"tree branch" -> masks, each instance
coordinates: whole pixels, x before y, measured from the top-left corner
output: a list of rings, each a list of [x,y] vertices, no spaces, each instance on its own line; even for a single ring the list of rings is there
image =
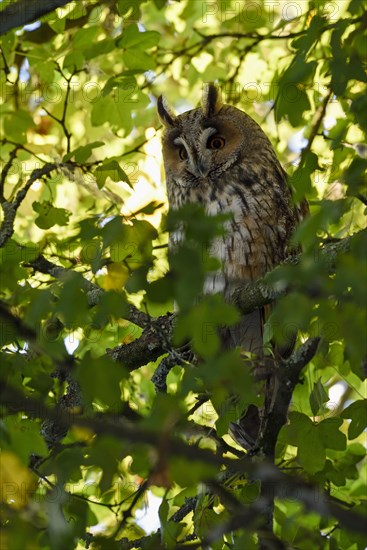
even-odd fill
[[[31,176],[22,189],[17,194],[15,198],[12,202],[5,201],[1,204],[4,216],[4,218],[0,228],[0,248],[4,246],[8,240],[14,234],[14,223],[17,211],[17,210],[24,199],[31,186],[36,180],[48,175],[54,170],[57,169],[57,165],[53,163],[46,163],[41,169],[37,169],[32,172]]]
[[[273,458],[277,439],[281,427],[287,423],[287,414],[295,386],[299,383],[300,375],[302,370],[316,354],[320,338],[310,338],[295,351],[290,358],[277,369],[275,375],[278,379],[276,397],[272,408],[267,414],[267,422],[259,446],[265,456],[269,458]]]
[[[309,152],[311,151],[314,140],[318,133],[325,116],[327,107],[333,93],[332,89],[330,88],[318,108],[315,114],[313,125],[312,124],[310,135],[308,139],[307,144],[303,150],[302,148],[301,159],[298,168],[302,167]]]
[[[170,314],[154,319],[130,304],[128,313],[125,318],[131,322],[144,329],[143,334],[137,339],[130,343],[121,345],[106,351],[114,361],[123,363],[128,370],[134,370],[156,359],[168,351],[167,341],[172,333],[174,316]],[[266,283],[264,278],[254,282],[246,284],[236,290],[233,295],[233,301],[242,312],[246,314],[273,302],[292,290],[284,287],[278,289]],[[328,243],[318,251],[320,256],[327,258],[330,271],[334,268],[337,256],[349,250],[351,237],[347,237],[341,241]],[[69,271],[68,269],[50,262],[42,256],[27,264],[39,272],[50,275],[57,279],[63,278]],[[100,298],[105,291],[94,283],[83,278],[83,288],[87,295],[89,306],[92,307],[98,303]],[[299,263],[301,255],[290,257],[287,263]],[[160,376],[158,385],[163,388],[165,383]],[[168,373],[169,369],[164,371]]]
[[[130,343],[121,345],[111,349],[107,349],[107,354],[115,361],[123,364],[129,371],[134,370],[156,359],[168,351],[162,339],[162,332],[169,341],[170,340],[172,331],[174,314],[168,314],[150,321],[150,324],[144,330],[141,336],[137,339]]]
[[[28,266],[41,273],[49,275],[56,279],[63,279],[70,271],[69,269],[53,263],[46,259],[43,255],[38,255],[40,256],[25,265]],[[82,288],[86,294],[89,307],[93,307],[98,304],[101,297],[106,291],[96,284],[82,276]],[[151,321],[151,317],[146,313],[140,310],[133,305],[129,303],[129,310],[126,316],[126,319],[140,327],[145,328]]]
[[[146,332],[138,339],[131,343],[118,346],[108,350],[108,354],[116,361],[124,363],[130,371],[145,365],[149,361],[153,361],[168,351],[167,345],[162,345],[162,332],[168,336],[172,333],[173,315],[159,317],[158,326],[154,327],[155,319],[151,319],[147,326]],[[267,283],[265,277],[254,282],[246,284],[236,290],[233,294],[233,303],[245,314],[250,313],[255,310],[273,302],[292,290],[288,287],[277,288]],[[338,255],[349,251],[351,236],[340,241],[328,243],[319,250],[320,257],[327,259],[329,270],[333,271]],[[162,377],[162,372],[168,373],[165,363],[158,373],[155,380],[160,388],[164,388],[164,381]],[[288,263],[296,264],[300,262],[302,254],[289,258]],[[159,323],[161,326],[159,331]]]
[[[12,2],[1,12],[0,23],[0,36],[13,29],[33,22],[45,15],[55,10],[56,8],[61,7],[72,1],[70,0],[44,0],[41,2],[38,0],[20,0],[16,3]]]
[[[63,104],[62,117],[58,118],[50,112],[44,107],[45,112],[54,120],[59,123],[62,129],[66,139],[67,144],[66,149],[67,154],[69,154],[71,149],[71,143],[72,133],[68,129],[66,123],[66,118],[69,98],[71,90],[71,83],[74,75],[81,71],[76,70],[72,73],[71,73],[69,77],[66,77],[57,62],[56,64],[59,72],[65,80],[67,84],[66,92]]]
[[[232,296],[233,303],[245,314],[250,313],[255,310],[273,302],[284,296],[293,289],[289,286],[284,285],[280,286],[269,285],[266,276],[253,282],[245,284],[235,290]],[[316,251],[320,259],[326,259],[330,272],[334,271],[337,258],[340,255],[349,251],[351,239],[356,235],[351,235],[339,241],[327,243],[321,248]],[[285,260],[282,265],[290,264],[295,265],[299,264],[304,254],[299,254],[290,257]]]
[[[41,400],[25,395],[19,390],[8,385],[5,380],[1,380],[2,386],[0,393],[3,405],[14,411],[22,412],[33,418],[40,418],[56,421],[69,428],[73,425],[88,428],[98,435],[109,435],[132,442],[152,446],[156,449],[171,456],[178,456],[216,466],[220,470],[224,465],[229,471],[245,474],[266,484],[269,494],[263,496],[270,499],[275,497],[284,498],[284,494],[303,503],[308,510],[314,511],[323,517],[335,517],[341,525],[356,532],[367,534],[367,524],[363,516],[351,510],[347,510],[330,499],[329,495],[317,486],[306,483],[302,480],[284,473],[269,461],[260,462],[252,461],[250,457],[245,457],[240,460],[220,456],[207,449],[200,448],[196,445],[190,445],[177,436],[166,432],[164,449],[161,444],[162,433],[145,429],[135,424],[125,423],[120,419],[113,421],[104,418],[86,417],[68,412],[60,409],[47,407]],[[210,482],[210,478],[202,481]]]
[[[9,160],[5,164],[1,174],[0,181],[0,203],[1,203],[5,202],[4,189],[6,178],[14,160],[16,158],[17,152],[20,147],[19,146],[15,146],[15,147],[11,152],[9,156]]]

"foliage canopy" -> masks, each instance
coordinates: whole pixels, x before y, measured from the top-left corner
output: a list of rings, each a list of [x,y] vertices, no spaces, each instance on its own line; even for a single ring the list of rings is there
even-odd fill
[[[1,135],[0,226],[1,453],[2,549],[123,548],[233,548],[362,549],[366,548],[365,434],[367,410],[364,382],[366,375],[366,290],[365,171],[367,167],[365,69],[367,14],[360,0],[239,1],[101,0],[37,2],[1,2]],[[223,219],[209,218],[195,205],[168,216],[162,174],[156,99],[161,92],[181,112],[195,106],[207,81],[218,81],[226,102],[238,105],[258,121],[269,135],[287,172],[297,201],[307,197],[311,213],[293,237],[303,246],[303,256],[274,270],[265,280],[237,291],[237,307],[224,303],[220,296],[200,297],[205,274],[215,262],[202,251],[222,229]],[[262,403],[261,382],[256,381],[235,350],[222,352],[216,328],[235,323],[241,312],[276,300],[266,337],[281,341],[289,330],[298,329],[298,348],[287,362],[279,366],[280,393],[261,450],[247,455],[228,435],[228,425],[246,405]],[[160,498],[159,529],[145,533],[135,516],[152,494]],[[187,237],[172,259],[170,272],[167,261],[167,232],[180,226]],[[181,307],[173,328],[172,315],[174,301]],[[194,365],[188,342],[201,361]]]

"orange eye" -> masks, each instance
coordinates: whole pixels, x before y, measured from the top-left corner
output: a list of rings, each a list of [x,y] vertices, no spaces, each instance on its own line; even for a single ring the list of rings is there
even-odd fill
[[[180,147],[178,152],[181,160],[186,160],[188,157],[187,151],[185,147],[183,146],[181,147]]]
[[[210,137],[207,143],[207,148],[215,150],[219,150],[224,148],[223,147],[225,146],[225,139],[222,137],[218,135],[214,135]]]

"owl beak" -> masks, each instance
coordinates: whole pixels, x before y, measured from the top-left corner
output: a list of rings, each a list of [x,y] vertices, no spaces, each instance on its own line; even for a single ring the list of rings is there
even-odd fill
[[[209,172],[209,168],[206,164],[202,159],[199,159],[196,164],[195,167],[195,171],[197,175],[201,177],[205,177],[207,176]]]

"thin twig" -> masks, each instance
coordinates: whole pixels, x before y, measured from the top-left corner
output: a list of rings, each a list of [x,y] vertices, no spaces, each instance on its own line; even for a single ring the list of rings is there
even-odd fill
[[[5,200],[4,191],[4,189],[6,178],[12,165],[14,160],[16,157],[19,146],[16,146],[11,152],[9,156],[9,159],[5,165],[2,171],[0,179],[0,201],[2,204]]]

